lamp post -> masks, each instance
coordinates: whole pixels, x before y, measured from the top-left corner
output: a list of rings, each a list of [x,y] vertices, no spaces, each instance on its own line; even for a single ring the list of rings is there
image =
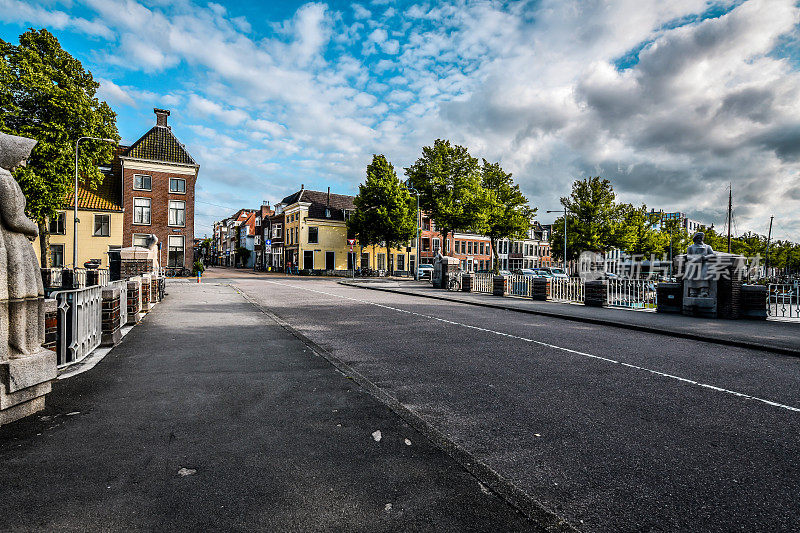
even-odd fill
[[[566,264],[567,260],[567,209],[565,206],[563,210],[564,216],[564,261],[564,269],[565,275],[567,272],[567,268]],[[560,213],[560,210],[547,210],[546,213]]]
[[[405,189],[412,193],[416,196],[417,204],[416,220],[417,232],[415,251],[415,255],[416,257],[415,262],[414,277],[415,281],[419,281],[419,258],[420,236],[420,220],[419,197],[419,192],[414,188],[406,182]]]
[[[74,212],[73,235],[73,269],[77,268],[77,259],[78,249],[77,240],[78,212],[78,173],[79,151],[79,143],[84,140],[95,140],[116,143],[114,139],[85,136],[80,138],[76,141],[75,160],[74,193]]]

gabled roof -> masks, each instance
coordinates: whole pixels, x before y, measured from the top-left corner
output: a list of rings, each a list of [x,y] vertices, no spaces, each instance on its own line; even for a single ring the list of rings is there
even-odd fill
[[[335,220],[344,220],[344,210],[355,210],[354,200],[354,196],[301,189],[301,190],[284,198],[281,203],[288,206],[298,202],[310,203],[309,212],[308,216],[311,218],[317,218],[321,219],[328,218]],[[331,212],[330,218],[325,216],[325,208],[330,208]]]
[[[131,158],[176,163],[190,165],[198,165],[185,148],[174,135],[169,126],[162,126],[156,125],[132,145],[122,156]]]

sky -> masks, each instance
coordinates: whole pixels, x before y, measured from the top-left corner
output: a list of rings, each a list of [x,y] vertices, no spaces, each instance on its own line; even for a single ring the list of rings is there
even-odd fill
[[[131,143],[154,125],[153,107],[169,108],[171,128],[201,166],[197,188],[196,235],[208,234],[212,223],[243,207],[255,208],[265,201],[273,203],[301,187],[354,195],[373,154],[385,154],[400,175],[438,137],[466,146],[473,156],[499,162],[512,173],[545,224],[575,179],[599,175],[611,180],[620,200],[667,211],[680,210],[707,224],[724,225],[729,184],[734,190],[734,232],[767,233],[770,215],[775,215],[774,236],[800,242],[800,6],[795,0],[704,1],[700,0],[560,0],[403,2],[392,0],[309,2],[194,2],[187,0],[0,0],[0,38],[13,43],[27,27],[46,28],[102,83],[98,94],[116,110],[122,142]]]

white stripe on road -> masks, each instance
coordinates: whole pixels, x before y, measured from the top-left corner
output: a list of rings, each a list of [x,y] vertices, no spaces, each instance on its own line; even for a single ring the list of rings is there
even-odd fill
[[[290,284],[266,280],[266,282],[334,297],[353,301],[419,317],[442,322],[453,325],[480,331],[535,344],[581,356],[623,366],[629,368],[646,372],[692,385],[735,396],[745,399],[757,401],[765,404],[794,412],[800,412],[800,408],[768,400],[728,389],[690,379],[613,359],[567,348],[524,337],[440,318],[369,301]]]

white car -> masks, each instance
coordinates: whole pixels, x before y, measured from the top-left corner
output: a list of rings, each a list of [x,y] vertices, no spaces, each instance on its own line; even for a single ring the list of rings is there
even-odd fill
[[[428,279],[432,278],[433,273],[434,269],[433,265],[427,264],[421,264],[418,269],[418,273],[419,279],[424,279],[428,278]]]
[[[561,278],[565,279],[569,277],[567,275],[563,269],[559,268],[549,267],[544,267],[539,269],[544,271],[550,274],[554,278]]]

